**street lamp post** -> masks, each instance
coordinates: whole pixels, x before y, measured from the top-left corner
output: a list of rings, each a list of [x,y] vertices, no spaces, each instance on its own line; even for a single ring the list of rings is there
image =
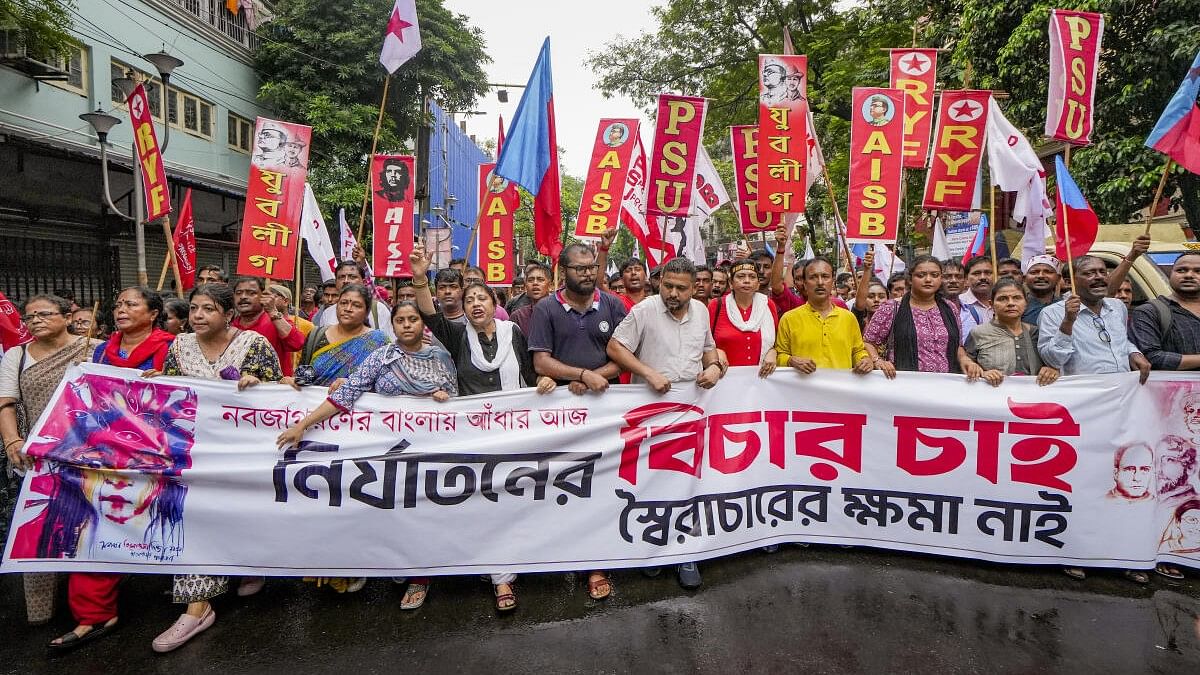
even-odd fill
[[[144,227],[145,207],[142,180],[136,143],[131,144],[131,163],[133,178],[133,189],[131,199],[133,206],[133,216],[127,215],[115,207],[110,191],[108,174],[107,133],[121,121],[98,107],[97,111],[78,116],[92,126],[99,139],[104,203],[123,219],[133,221],[138,269],[137,273],[139,285],[148,285]],[[165,128],[163,140],[159,148],[160,155],[165,153],[170,137],[169,104],[170,97],[169,82],[171,73],[184,63],[177,58],[161,51],[143,56],[154,65],[162,81],[163,87],[161,102]],[[112,80],[127,100],[140,82],[129,76]],[[171,244],[169,235],[166,243],[170,256]]]

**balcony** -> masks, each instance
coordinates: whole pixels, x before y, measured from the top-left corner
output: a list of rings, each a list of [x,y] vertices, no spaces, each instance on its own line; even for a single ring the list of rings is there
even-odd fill
[[[229,12],[223,0],[157,0],[162,4],[181,11],[199,20],[233,42],[252,53],[260,41],[247,25],[244,10],[235,15]]]

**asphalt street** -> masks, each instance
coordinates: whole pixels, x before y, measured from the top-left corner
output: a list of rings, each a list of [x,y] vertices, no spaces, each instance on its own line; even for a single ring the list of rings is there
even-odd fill
[[[57,615],[49,626],[26,626],[19,576],[0,575],[0,673],[341,673],[680,673],[1200,673],[1200,576],[1177,584],[1156,577],[1149,587],[1137,587],[1114,572],[1096,571],[1086,582],[1073,581],[1054,568],[1005,566],[863,549],[786,546],[775,555],[757,551],[701,564],[705,586],[695,593],[680,589],[669,571],[652,580],[633,570],[615,572],[613,597],[598,603],[587,598],[584,575],[555,574],[525,575],[518,582],[519,609],[511,616],[495,615],[489,584],[476,577],[436,578],[426,606],[410,613],[398,610],[401,586],[376,578],[360,593],[342,595],[291,579],[271,579],[262,593],[249,599],[229,595],[216,600],[217,624],[174,653],[157,655],[149,644],[180,612],[169,603],[169,577],[130,576],[121,590],[121,630],[66,657],[48,658],[43,643],[73,626],[62,597]]]

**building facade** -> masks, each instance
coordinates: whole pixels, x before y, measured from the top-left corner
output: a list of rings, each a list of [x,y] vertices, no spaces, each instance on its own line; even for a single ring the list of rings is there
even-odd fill
[[[117,289],[137,282],[134,224],[105,205],[98,141],[92,128],[78,116],[100,108],[122,120],[109,134],[109,184],[116,208],[132,215],[131,127],[122,92],[113,81],[124,76],[144,80],[163,156],[173,207],[178,210],[187,189],[191,189],[200,264],[218,264],[230,271],[236,263],[237,228],[242,215],[255,117],[270,114],[254,102],[259,84],[251,55],[257,39],[242,17],[229,13],[222,0],[91,0],[74,4],[71,10],[75,46],[49,64],[30,58],[25,47],[7,40],[0,56],[0,290],[14,299],[59,289],[70,290],[80,304],[110,300]],[[146,260],[151,286],[156,284],[166,255],[166,241],[160,223],[145,226]],[[143,55],[164,50],[184,62],[172,75],[166,91],[153,65]]]

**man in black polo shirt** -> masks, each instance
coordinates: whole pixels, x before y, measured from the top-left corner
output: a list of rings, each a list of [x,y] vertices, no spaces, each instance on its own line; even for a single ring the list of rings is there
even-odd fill
[[[596,288],[596,280],[599,269],[593,252],[586,246],[576,243],[568,246],[561,252],[558,263],[565,275],[565,287],[537,303],[532,313],[528,343],[537,373],[554,379],[560,384],[567,384],[572,393],[581,395],[589,391],[599,393],[618,382],[619,367],[607,357],[607,345],[615,329],[625,317],[626,311],[621,300]],[[611,582],[604,571],[594,570],[588,574],[588,591],[591,598],[598,600],[608,597],[611,592]]]
[[[612,383],[617,383],[620,368],[607,357],[607,345],[616,327],[625,317],[626,311],[621,300],[596,288],[597,267],[594,255],[589,248],[581,244],[572,244],[562,251],[559,264],[564,271],[565,287],[535,305],[530,321],[529,348],[533,352],[535,371],[568,386],[573,393],[602,392]]]

